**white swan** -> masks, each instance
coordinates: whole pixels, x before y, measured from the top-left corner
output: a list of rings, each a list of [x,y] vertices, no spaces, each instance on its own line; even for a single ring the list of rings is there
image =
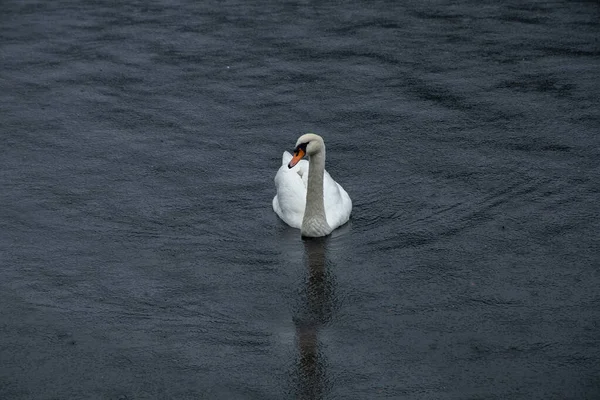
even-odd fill
[[[273,209],[280,218],[289,225],[295,228],[301,229],[302,236],[311,237],[325,236],[348,221],[352,208],[352,201],[347,193],[325,170],[325,147],[323,138],[311,132],[301,136],[297,141],[293,156],[287,151],[283,152],[282,164],[275,177],[275,184],[277,193],[273,200]],[[309,155],[309,161],[301,160],[305,155]]]

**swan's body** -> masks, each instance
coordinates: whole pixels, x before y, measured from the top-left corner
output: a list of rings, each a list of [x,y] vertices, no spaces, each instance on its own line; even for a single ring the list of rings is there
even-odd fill
[[[290,226],[300,229],[303,236],[314,237],[326,236],[349,220],[352,207],[352,202],[346,191],[335,181],[325,169],[325,146],[322,138],[314,134],[305,134],[298,139],[294,156],[287,151],[283,153],[282,164],[275,177],[275,183],[277,194],[273,200],[273,209],[280,218]],[[301,160],[305,153],[309,156],[309,161]]]

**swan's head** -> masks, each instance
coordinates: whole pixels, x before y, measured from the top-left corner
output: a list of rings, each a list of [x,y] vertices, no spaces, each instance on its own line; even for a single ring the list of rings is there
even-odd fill
[[[324,151],[325,147],[322,137],[313,133],[308,133],[301,136],[297,141],[292,160],[289,162],[288,167],[292,168],[306,155],[311,156],[318,153]]]

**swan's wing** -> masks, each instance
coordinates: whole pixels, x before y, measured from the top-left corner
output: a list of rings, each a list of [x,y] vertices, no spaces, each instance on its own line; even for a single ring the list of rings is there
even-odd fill
[[[282,156],[282,166],[284,166],[291,171],[295,172],[301,177],[305,187],[307,187],[307,180],[308,176],[309,164],[308,160],[303,159],[298,162],[293,168],[289,169],[288,166],[289,163],[293,157],[292,154],[285,150]]]
[[[349,220],[352,208],[352,202],[348,194],[330,175],[326,170],[324,176],[324,203],[327,221],[329,225],[333,230],[344,224]]]
[[[306,175],[308,161],[302,160],[297,165],[290,169],[287,165],[292,157],[290,153],[286,151],[282,157],[282,165],[279,169],[275,177],[275,185],[277,190],[277,194],[273,200],[273,209],[280,218],[290,226],[300,229],[302,224],[306,201],[306,187],[302,175]]]
[[[287,166],[293,157],[292,154],[287,151],[284,151],[282,157],[282,166]]]

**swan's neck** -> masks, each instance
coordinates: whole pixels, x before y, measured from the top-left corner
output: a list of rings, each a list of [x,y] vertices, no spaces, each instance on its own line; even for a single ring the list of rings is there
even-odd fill
[[[301,232],[303,236],[313,237],[326,235],[330,233],[331,229],[327,223],[324,204],[324,179],[325,157],[325,149],[309,157],[309,169],[306,200],[306,206],[302,224]]]

